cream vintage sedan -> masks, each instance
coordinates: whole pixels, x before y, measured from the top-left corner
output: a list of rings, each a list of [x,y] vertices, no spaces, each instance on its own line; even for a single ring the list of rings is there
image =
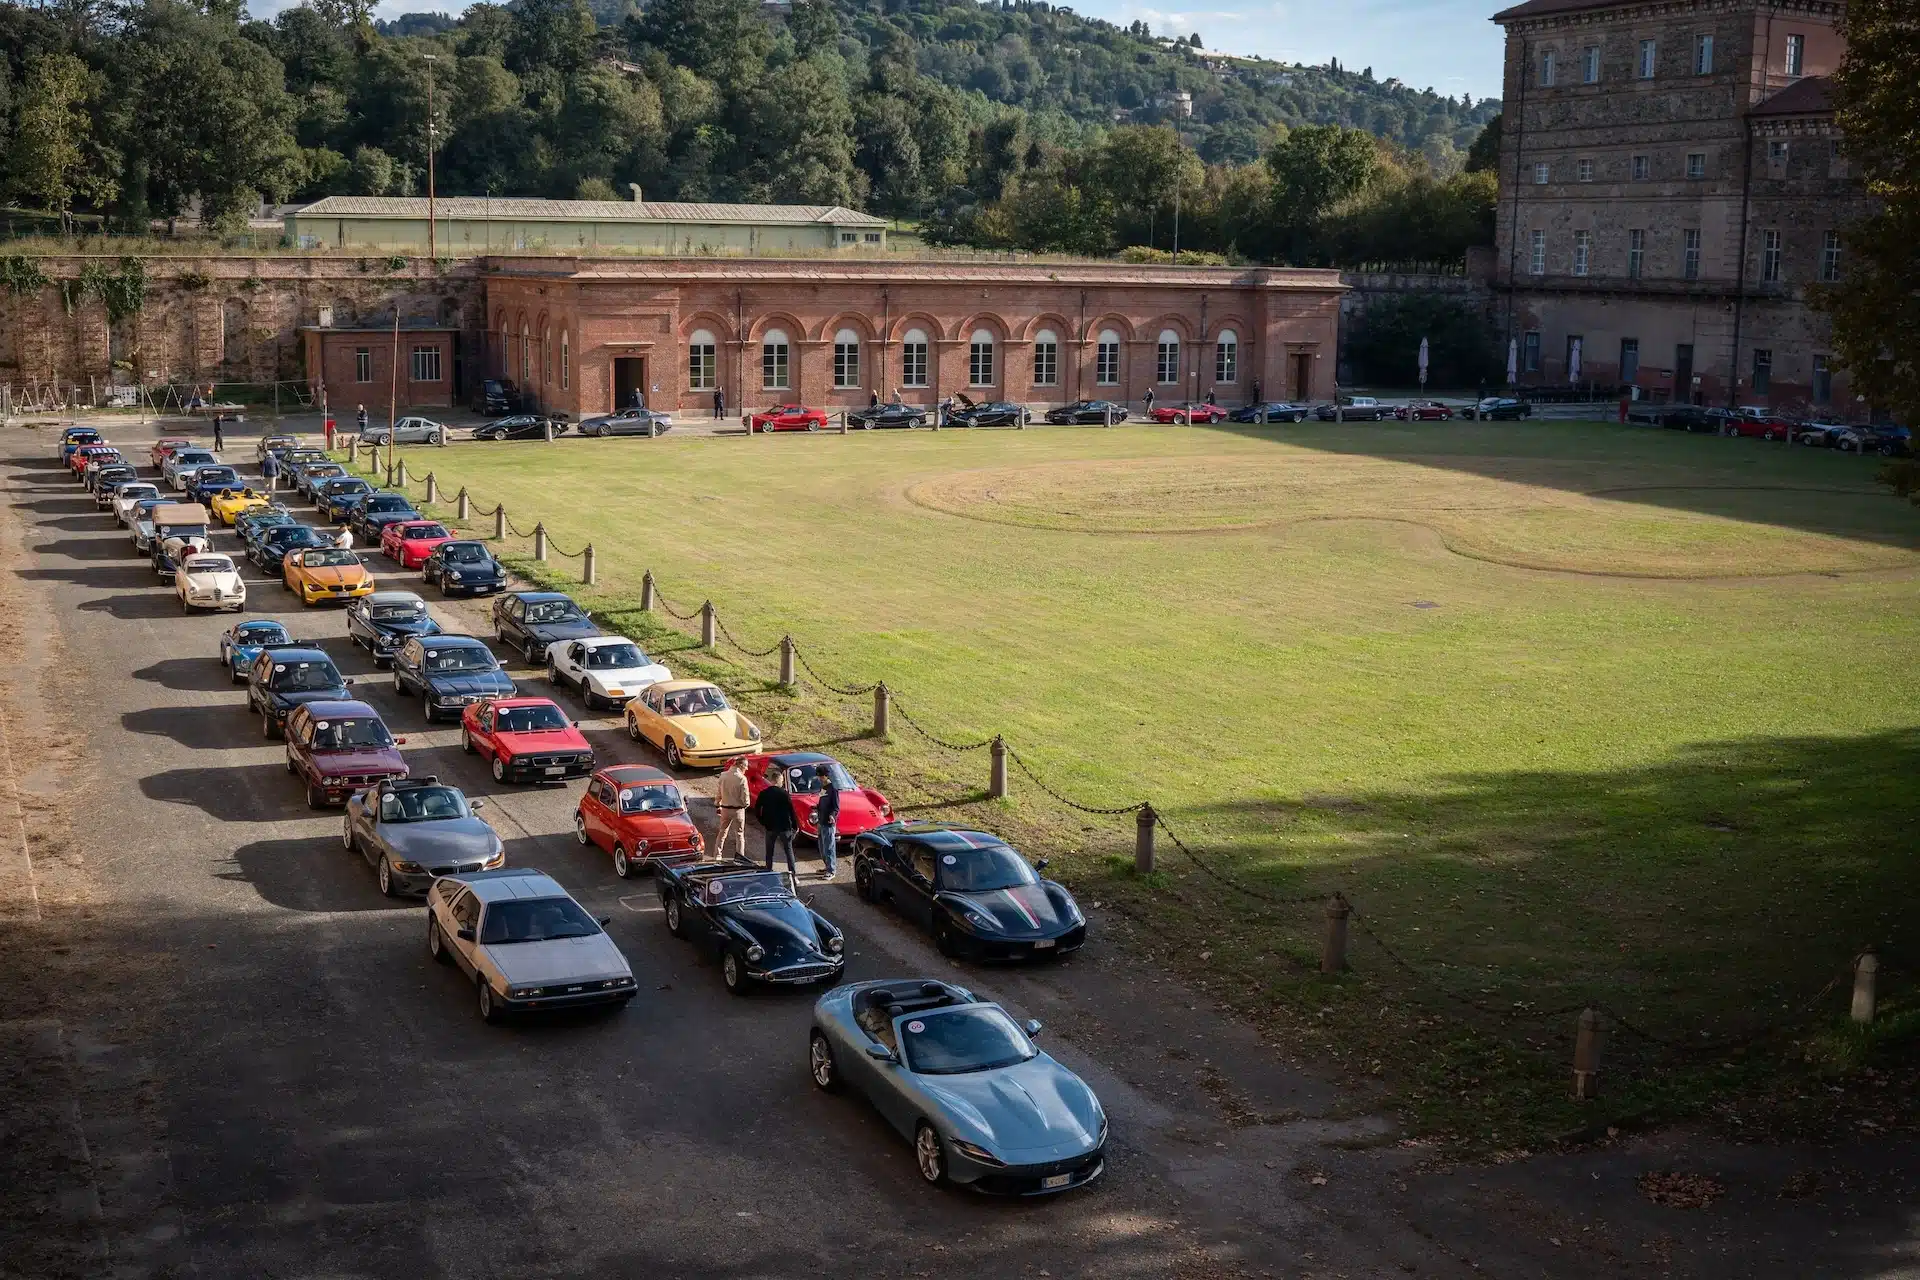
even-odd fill
[[[719,767],[734,758],[755,753],[762,748],[760,731],[749,718],[731,706],[722,690],[710,682],[695,680],[670,680],[652,684],[627,703],[624,717],[630,738],[647,742],[662,751],[670,767]]]
[[[246,606],[246,588],[231,558],[224,554],[192,552],[174,573],[176,594],[184,612],[192,612],[195,608],[240,610]]]

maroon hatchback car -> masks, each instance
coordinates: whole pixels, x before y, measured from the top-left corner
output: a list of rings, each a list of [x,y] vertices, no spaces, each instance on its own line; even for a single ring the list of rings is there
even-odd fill
[[[384,779],[406,779],[410,772],[398,748],[406,739],[393,737],[377,712],[365,702],[346,700],[305,702],[288,716],[285,733],[287,770],[302,780],[309,806],[317,809],[344,802],[353,793],[376,785]]]

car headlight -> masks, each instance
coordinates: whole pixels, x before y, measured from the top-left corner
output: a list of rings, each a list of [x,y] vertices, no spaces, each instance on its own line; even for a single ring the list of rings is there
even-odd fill
[[[693,748],[697,747],[697,738],[691,733],[685,734],[684,743],[687,748]]]
[[[342,779],[337,777],[329,776],[325,776],[321,780],[323,786],[330,787],[336,787],[342,785]]]
[[[836,935],[828,939],[826,943],[826,948],[829,952],[837,954],[843,951],[844,946],[843,937]]]
[[[983,914],[972,910],[967,910],[964,914],[965,921],[976,929],[992,929],[994,925],[993,921]]]
[[[503,848],[495,852],[483,865],[483,869],[493,869],[504,865],[506,860]]]
[[[408,860],[400,860],[389,863],[393,869],[406,874],[421,874],[424,868],[418,863]]]
[[[760,732],[756,726],[749,724],[747,729],[748,737],[752,740],[758,740],[760,737]]]
[[[747,958],[750,962],[757,962],[764,958],[765,954],[765,949],[757,944],[748,947],[745,954]]]
[[[999,1167],[1003,1167],[1005,1162],[996,1157],[979,1145],[958,1139],[949,1139],[949,1143],[955,1150],[978,1163]]]
[[[456,581],[462,580],[462,573],[457,570],[446,570],[445,575],[449,580]]]
[[[521,999],[537,997],[541,993],[541,988],[536,986],[510,988],[508,994],[510,998]]]

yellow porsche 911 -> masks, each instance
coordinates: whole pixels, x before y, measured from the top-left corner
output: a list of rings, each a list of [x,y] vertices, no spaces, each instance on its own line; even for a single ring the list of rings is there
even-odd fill
[[[353,551],[339,548],[321,547],[290,552],[283,560],[283,584],[307,606],[327,601],[345,601],[372,593],[375,587],[373,577]]]
[[[625,719],[629,736],[636,741],[645,741],[662,751],[669,766],[720,767],[733,758],[758,752],[762,747],[760,731],[745,715],[731,707],[723,691],[709,682],[694,680],[671,680],[652,684],[626,704]]]
[[[268,495],[247,487],[223,490],[214,495],[210,502],[211,511],[225,526],[233,526],[239,516],[247,511],[272,506],[272,500]]]

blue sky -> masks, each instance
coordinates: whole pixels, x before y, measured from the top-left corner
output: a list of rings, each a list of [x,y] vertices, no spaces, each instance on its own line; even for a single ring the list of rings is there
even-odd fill
[[[1500,91],[1502,36],[1488,18],[1500,5],[1480,0],[1333,0],[1340,12],[1330,15],[1323,6],[1329,0],[1206,0],[1206,8],[1152,7],[1134,0],[1066,0],[1078,12],[1122,24],[1144,19],[1157,33],[1184,35],[1198,30],[1206,47],[1228,53],[1264,56],[1284,61],[1323,64],[1334,57],[1353,70],[1372,65],[1377,78],[1397,77],[1414,88],[1428,88],[1454,97],[1465,91],[1477,100]],[[385,0],[377,6],[377,17],[390,18],[413,11],[457,12],[466,5],[430,0]],[[258,16],[269,16],[295,0],[255,0],[249,7]]]

